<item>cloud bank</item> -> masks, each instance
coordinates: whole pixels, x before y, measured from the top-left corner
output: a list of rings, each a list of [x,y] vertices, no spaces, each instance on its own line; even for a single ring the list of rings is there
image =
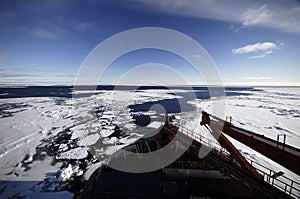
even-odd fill
[[[240,26],[240,28],[257,27],[262,27],[274,29],[286,32],[300,34],[300,4],[296,1],[272,1],[271,5],[269,1],[265,0],[261,1],[247,1],[229,0],[225,1],[215,0],[176,0],[178,1],[170,0],[149,0],[145,1],[135,0],[127,0],[136,3],[135,9],[147,9],[150,11],[156,10],[158,12],[173,15],[177,15],[190,17],[211,19],[229,22]]]

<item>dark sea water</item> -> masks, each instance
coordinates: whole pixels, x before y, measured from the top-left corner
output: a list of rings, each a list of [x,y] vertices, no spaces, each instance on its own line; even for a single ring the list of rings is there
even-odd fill
[[[101,95],[101,93],[86,92],[75,95],[73,91],[93,91],[95,90],[100,91],[123,90],[131,90],[137,92],[148,90],[167,90],[167,93],[177,96],[178,98],[158,100],[159,101],[146,102],[139,104],[132,104],[128,106],[134,115],[135,123],[140,126],[145,126],[149,124],[151,120],[149,115],[144,115],[143,112],[147,112],[150,110],[156,111],[157,115],[168,113],[177,113],[195,110],[193,106],[186,102],[196,99],[210,99],[212,90],[216,93],[212,95],[217,96],[216,91],[220,95],[232,96],[251,95],[245,91],[259,91],[252,87],[227,87],[223,88],[219,87],[206,87],[202,86],[184,87],[176,86],[178,87],[148,86],[143,86],[139,87],[133,86],[117,86],[107,85],[105,86],[76,86],[76,88],[69,86],[38,86],[16,87],[10,87],[0,88],[0,99],[11,98],[44,97],[67,98],[88,97],[94,95]],[[176,92],[176,90],[186,90],[184,92]],[[0,113],[2,108],[0,107]],[[173,93],[172,90],[175,90]]]
[[[111,125],[111,121],[101,119],[103,112],[107,111],[113,112],[114,110],[109,109],[109,103],[105,102],[105,96],[97,103],[88,106],[90,111],[83,114],[89,116],[93,115],[92,119],[81,122],[82,116],[71,118],[63,113],[59,115],[59,119],[50,117],[58,112],[52,108],[44,108],[51,103],[55,103],[55,109],[67,111],[69,107],[63,104],[73,97],[86,97],[96,95],[102,95],[105,91],[120,90],[138,92],[144,92],[146,96],[153,96],[152,100],[148,98],[144,102],[141,100],[131,100],[132,104],[129,104],[127,108],[130,108],[131,112],[128,116],[132,116],[134,120],[129,120],[135,123],[137,127],[135,131],[125,130],[120,126],[116,126],[115,132],[108,137],[119,139],[134,136],[134,132],[144,133],[147,128],[138,128],[146,126],[153,121],[164,121],[164,115],[159,113],[170,113],[170,118],[174,118],[175,113],[190,111],[196,108],[187,102],[195,99],[206,100],[211,98],[210,88],[206,87],[194,87],[190,88],[182,87],[142,86],[144,87],[126,86],[103,86],[91,87],[85,86],[73,88],[72,86],[30,86],[26,87],[4,87],[0,88],[0,118],[13,117],[15,113],[23,111],[28,111],[28,115],[32,113],[31,110],[35,109],[34,103],[38,102],[38,107],[42,114],[32,117],[34,119],[27,122],[31,124],[31,122],[39,128],[39,121],[49,120],[52,126],[48,127],[46,132],[39,131],[36,137],[45,136],[37,146],[33,146],[36,152],[33,156],[33,161],[44,161],[45,154],[55,160],[56,156],[64,152],[65,145],[66,143],[69,151],[77,147],[77,139],[70,139],[73,127],[84,125],[85,130],[94,133],[99,131],[98,127],[91,127],[96,123],[105,120],[107,125]],[[273,87],[258,89],[250,87],[226,87],[224,90],[226,96],[238,96],[230,106],[235,117],[238,125],[246,129],[256,131],[272,138],[277,134],[287,134],[289,142],[294,146],[299,146],[298,128],[297,123],[299,116],[299,88],[277,88]],[[55,186],[56,181],[48,181],[48,179],[53,179],[53,175],[60,175],[61,169],[56,172],[45,173],[46,177],[42,184],[38,181],[22,181],[21,175],[19,181],[0,181],[3,185],[0,194],[12,191],[16,194],[14,186],[21,184],[33,190],[33,185],[37,187],[37,190],[47,190]],[[283,171],[292,179],[297,180],[298,176],[294,177],[294,174],[290,174],[283,168],[272,165],[274,164],[237,144],[238,148],[243,155],[252,160],[259,162],[276,171]],[[29,157],[26,153],[24,159],[20,156],[20,164],[9,165],[14,171],[3,175],[18,177],[20,168],[24,168],[24,172],[27,172],[33,164],[28,161]],[[87,158],[75,161],[66,160],[66,165],[70,163],[85,168],[94,162],[93,156],[90,154]],[[168,93],[179,97],[180,98],[164,99],[157,90],[167,90],[163,94]],[[15,136],[22,141],[14,140],[12,146],[14,147],[16,141],[20,143],[17,147],[26,147],[30,145],[24,141],[22,136]],[[3,123],[3,125],[14,126],[20,125],[23,129],[23,118],[17,116],[15,124],[7,124]],[[107,138],[100,138],[98,143],[94,147],[99,150],[103,145],[103,140]],[[2,129],[2,139],[11,134],[9,130]],[[234,111],[243,107],[247,108],[244,110],[250,110],[245,118],[242,111]],[[76,182],[73,189],[80,190],[77,186],[81,186],[82,181]],[[262,116],[268,119],[257,118],[255,116],[262,113],[267,114]],[[74,95],[74,90],[89,91]],[[24,127],[24,133],[31,132],[33,129]],[[118,114],[119,109],[116,109],[115,119],[121,118]],[[90,102],[83,103],[86,99],[82,98],[79,102],[85,105]],[[156,110],[155,114],[149,114],[149,110]],[[145,90],[148,90],[151,95],[146,95]],[[127,123],[127,116],[122,123]],[[213,88],[217,91],[223,88]],[[101,92],[92,92],[96,89]],[[246,97],[250,95],[256,96],[254,97]],[[46,96],[49,99],[41,99]],[[30,172],[24,176],[30,176]],[[31,185],[24,185],[29,182]],[[108,106],[108,110],[103,109]],[[112,147],[108,144],[104,146]],[[56,164],[54,160],[51,164]],[[18,134],[23,132],[16,131]],[[155,117],[160,115],[161,118]],[[133,104],[137,102],[141,104]],[[114,106],[118,106],[117,102]]]
[[[248,95],[250,94],[242,91],[259,91],[252,87],[228,87],[222,88],[214,87],[212,90],[208,87],[201,86],[187,87],[174,87],[152,86],[143,86],[139,87],[133,86],[116,86],[108,85],[106,86],[83,86],[74,88],[71,86],[38,86],[16,87],[8,87],[0,88],[0,99],[15,98],[38,97],[55,97],[59,98],[86,97],[101,94],[99,93],[87,92],[83,94],[73,94],[73,90],[87,91],[91,91],[98,90],[96,91],[127,90],[132,90],[136,92],[139,92],[143,90],[167,90],[171,91],[166,93],[168,93],[179,97],[179,99],[167,99],[156,101],[150,102],[146,102],[142,104],[137,104],[129,105],[129,108],[131,108],[132,112],[140,112],[147,111],[155,104],[160,106],[164,108],[164,112],[169,113],[175,113],[189,111],[193,110],[193,107],[186,102],[196,99],[210,99],[211,95],[211,90],[224,92],[219,96],[223,95],[228,96],[235,96]],[[174,93],[170,90],[179,90],[186,90],[186,92],[182,92]],[[159,112],[162,110],[155,110]],[[215,93],[214,96],[218,96]]]
[[[12,87],[0,87],[0,98],[12,98],[35,97],[61,97],[70,98],[75,96],[72,94],[73,90],[89,91],[96,90],[102,91],[113,90],[133,90],[137,91],[142,90],[165,90],[174,89],[191,90],[191,92],[184,93],[184,98],[189,98],[194,95],[200,99],[210,99],[209,92],[209,87],[201,86],[186,87],[180,86],[165,87],[163,86],[142,86],[138,87],[134,86],[124,86],[102,85],[100,86],[76,86],[76,89],[72,86],[34,86]],[[225,87],[226,96],[241,95],[245,93],[239,93],[239,91],[252,90],[257,91],[257,89],[250,87]],[[91,93],[90,94],[86,94],[83,96],[90,95],[94,95]],[[179,93],[175,95],[183,95]],[[224,89],[220,88],[214,87],[218,89]]]
[[[196,91],[192,92],[176,93],[174,93],[174,95],[182,97],[183,98],[175,99],[169,99],[161,100],[153,102],[146,102],[142,104],[138,104],[130,105],[129,108],[131,108],[133,112],[146,111],[147,111],[153,106],[156,104],[160,105],[160,106],[164,107],[166,113],[177,113],[181,112],[192,111],[194,108],[191,104],[186,103],[194,99],[210,99],[210,95],[208,91],[202,91],[200,92],[196,90]],[[234,96],[249,95],[251,94],[233,91],[225,91],[225,95],[228,96]],[[158,112],[161,110],[157,109],[155,110]]]

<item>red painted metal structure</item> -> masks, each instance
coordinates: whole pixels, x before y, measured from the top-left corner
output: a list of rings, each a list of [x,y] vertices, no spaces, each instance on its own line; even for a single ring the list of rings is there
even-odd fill
[[[269,158],[295,173],[300,175],[300,149],[294,147],[286,144],[284,139],[283,143],[279,143],[279,137],[277,137],[277,141],[256,133],[237,127],[233,125],[229,122],[223,120],[217,117],[211,115],[203,111],[202,114],[202,120],[201,125],[209,125],[213,132],[214,133],[219,133],[214,136],[220,136],[218,142],[230,152],[235,155],[240,164],[245,161],[239,156],[242,156],[236,148],[228,141],[230,143],[227,143],[226,138],[222,133],[222,132],[253,149]],[[249,165],[246,163],[243,165],[248,169]],[[210,120],[210,117],[214,118],[214,120]]]
[[[209,124],[211,124],[209,114],[203,111],[202,114],[202,120],[199,125],[210,125],[211,130],[206,126],[205,126],[213,136],[220,144],[223,147],[231,154],[232,158],[236,160],[241,166],[249,171],[254,175],[260,179],[263,179],[263,175],[262,177],[252,166],[241,154],[236,148],[223,134],[220,130],[220,128],[216,128],[216,126],[212,125]]]
[[[232,156],[232,158],[236,160],[241,166],[249,171],[254,175],[260,179],[263,179],[263,176],[257,172],[255,168],[252,167],[252,166],[236,148],[222,133],[222,132],[217,130],[217,129],[212,130],[214,131],[210,131],[213,136],[219,139],[217,139],[221,146],[225,148]]]

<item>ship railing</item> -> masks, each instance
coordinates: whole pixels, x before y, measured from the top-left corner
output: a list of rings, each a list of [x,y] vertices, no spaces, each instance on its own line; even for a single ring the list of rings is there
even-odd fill
[[[289,195],[296,198],[300,198],[300,183],[294,180],[283,175],[282,176],[283,173],[280,174],[280,172],[276,172],[259,163],[248,158],[246,158],[250,163],[252,168],[256,169],[263,177],[264,181],[277,188]]]
[[[251,164],[251,168],[249,169],[256,169],[263,177],[264,181],[268,183],[274,187],[279,189],[289,195],[296,198],[300,198],[300,183],[283,175],[279,175],[279,173],[274,171],[271,169],[257,162],[246,157],[245,157],[250,164]],[[230,154],[230,153],[217,142],[205,137],[205,136],[201,135],[201,133],[196,131],[192,131],[185,127],[181,125],[179,127],[179,132],[184,134],[190,138],[191,138],[203,145],[204,145],[210,148],[212,152],[217,153],[226,159],[225,157],[229,158]]]
[[[231,155],[230,154],[228,151],[217,142],[202,135],[201,134],[201,133],[196,131],[192,131],[187,128],[183,126],[180,126],[179,129],[179,131],[187,136],[200,143],[212,149],[214,149],[220,154],[227,156]]]

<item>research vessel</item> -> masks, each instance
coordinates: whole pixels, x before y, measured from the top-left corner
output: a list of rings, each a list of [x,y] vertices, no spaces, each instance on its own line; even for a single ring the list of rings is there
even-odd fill
[[[103,165],[94,172],[77,198],[300,198],[300,185],[297,181],[290,179],[281,171],[273,171],[258,162],[245,158],[224,134],[226,134],[285,167],[297,175],[300,176],[300,150],[285,143],[285,135],[283,141],[279,141],[280,135],[274,140],[253,132],[235,126],[229,121],[221,119],[206,112],[202,111],[202,119],[200,125],[207,129],[216,140],[209,139],[195,131],[171,122],[167,115],[165,122],[155,135],[147,135],[127,146],[121,151],[117,151],[112,155],[107,164]],[[144,166],[148,164],[160,166],[158,170],[147,172],[126,172],[116,169],[111,165],[120,164],[126,166],[126,162],[137,165],[142,161]],[[157,156],[155,152],[163,149],[167,151],[168,156]],[[181,156],[174,161],[172,155],[183,149]],[[130,152],[129,156],[124,150]]]

